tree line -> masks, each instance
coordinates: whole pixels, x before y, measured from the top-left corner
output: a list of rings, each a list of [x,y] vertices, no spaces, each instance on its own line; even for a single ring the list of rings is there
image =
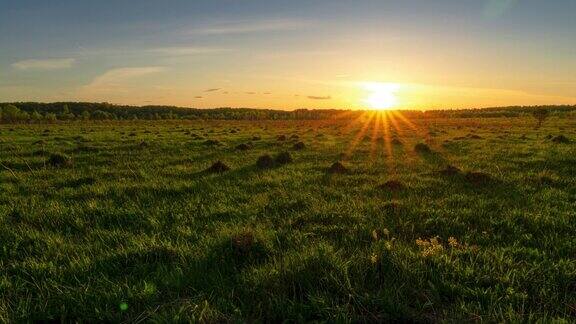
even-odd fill
[[[321,110],[300,109],[292,111],[265,109],[232,108],[201,109],[166,106],[128,106],[103,103],[69,102],[46,103],[28,102],[0,104],[0,123],[54,123],[60,121],[83,121],[94,120],[98,121],[113,120],[176,120],[181,119],[190,120],[317,120],[335,118],[357,118],[363,111],[329,109]],[[564,106],[521,106],[474,109],[441,110],[419,111],[402,111],[402,114],[408,118],[447,118],[506,117],[510,118],[538,114],[545,112],[546,116],[572,114],[576,113],[576,106],[562,105]]]

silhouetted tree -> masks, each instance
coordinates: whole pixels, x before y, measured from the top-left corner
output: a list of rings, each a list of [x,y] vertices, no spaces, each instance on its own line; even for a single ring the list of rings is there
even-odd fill
[[[532,112],[533,117],[537,120],[537,124],[536,128],[540,128],[548,117],[549,117],[550,113],[551,112],[547,109],[537,109]]]
[[[2,120],[3,122],[12,123],[19,122],[25,119],[27,114],[23,114],[23,112],[17,107],[13,105],[9,104],[4,107],[2,113]]]
[[[43,117],[37,110],[34,110],[31,115],[31,120],[35,122],[39,122],[42,121]]]
[[[53,123],[57,121],[57,117],[55,113],[45,113],[44,118],[44,120],[48,122],[49,123]]]

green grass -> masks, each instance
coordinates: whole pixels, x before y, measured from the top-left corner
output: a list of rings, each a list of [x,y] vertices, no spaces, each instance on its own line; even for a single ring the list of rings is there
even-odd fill
[[[36,320],[179,321],[393,321],[533,321],[574,320],[576,306],[576,120],[552,118],[536,131],[533,119],[438,119],[413,121],[415,130],[398,120],[399,130],[390,129],[403,144],[385,144],[383,129],[370,124],[363,138],[358,136],[364,124],[348,120],[255,122],[210,121],[200,122],[151,122],[0,126],[0,323]],[[262,170],[256,167],[257,158],[268,153],[272,156],[288,150],[294,162]],[[348,174],[328,174],[326,170],[343,156]],[[50,165],[50,154],[62,154],[71,159],[71,165]],[[204,172],[219,159],[232,169],[223,173]],[[467,171],[483,172],[490,180],[480,183],[468,180]],[[438,173],[449,164],[460,168],[463,174],[448,176]],[[398,180],[406,187],[391,191],[380,186],[388,180]],[[573,141],[569,144],[553,143],[547,136],[563,134]],[[427,143],[432,153],[414,151],[416,143]],[[235,149],[241,143],[252,143],[251,150]],[[305,142],[304,150],[293,150],[294,142]],[[277,135],[286,135],[286,141],[277,141]]]

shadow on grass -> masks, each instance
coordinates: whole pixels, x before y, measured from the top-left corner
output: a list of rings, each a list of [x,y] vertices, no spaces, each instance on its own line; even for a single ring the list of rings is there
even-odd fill
[[[448,163],[446,159],[438,152],[434,151],[426,151],[428,152],[417,151],[417,155],[423,160],[427,163],[430,164],[438,166],[445,165]]]

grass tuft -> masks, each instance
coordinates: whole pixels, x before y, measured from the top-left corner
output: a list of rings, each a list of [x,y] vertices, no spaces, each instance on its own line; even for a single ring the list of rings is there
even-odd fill
[[[348,168],[344,166],[341,162],[335,162],[328,168],[327,172],[330,174],[347,174],[350,172]]]
[[[46,161],[48,165],[55,167],[69,167],[73,165],[73,163],[72,158],[64,154],[58,153],[53,153],[48,157],[47,161]]]
[[[275,158],[275,163],[280,166],[283,165],[288,164],[293,162],[292,156],[291,156],[289,152],[280,152]]]
[[[215,162],[206,170],[206,171],[210,173],[222,173],[230,170],[230,167],[221,161],[219,160]]]
[[[256,162],[256,166],[260,169],[268,169],[274,167],[275,162],[273,158],[269,155],[267,154],[259,157]]]
[[[421,154],[431,153],[432,151],[430,147],[427,144],[423,143],[417,143],[414,148],[417,153],[423,153]]]

